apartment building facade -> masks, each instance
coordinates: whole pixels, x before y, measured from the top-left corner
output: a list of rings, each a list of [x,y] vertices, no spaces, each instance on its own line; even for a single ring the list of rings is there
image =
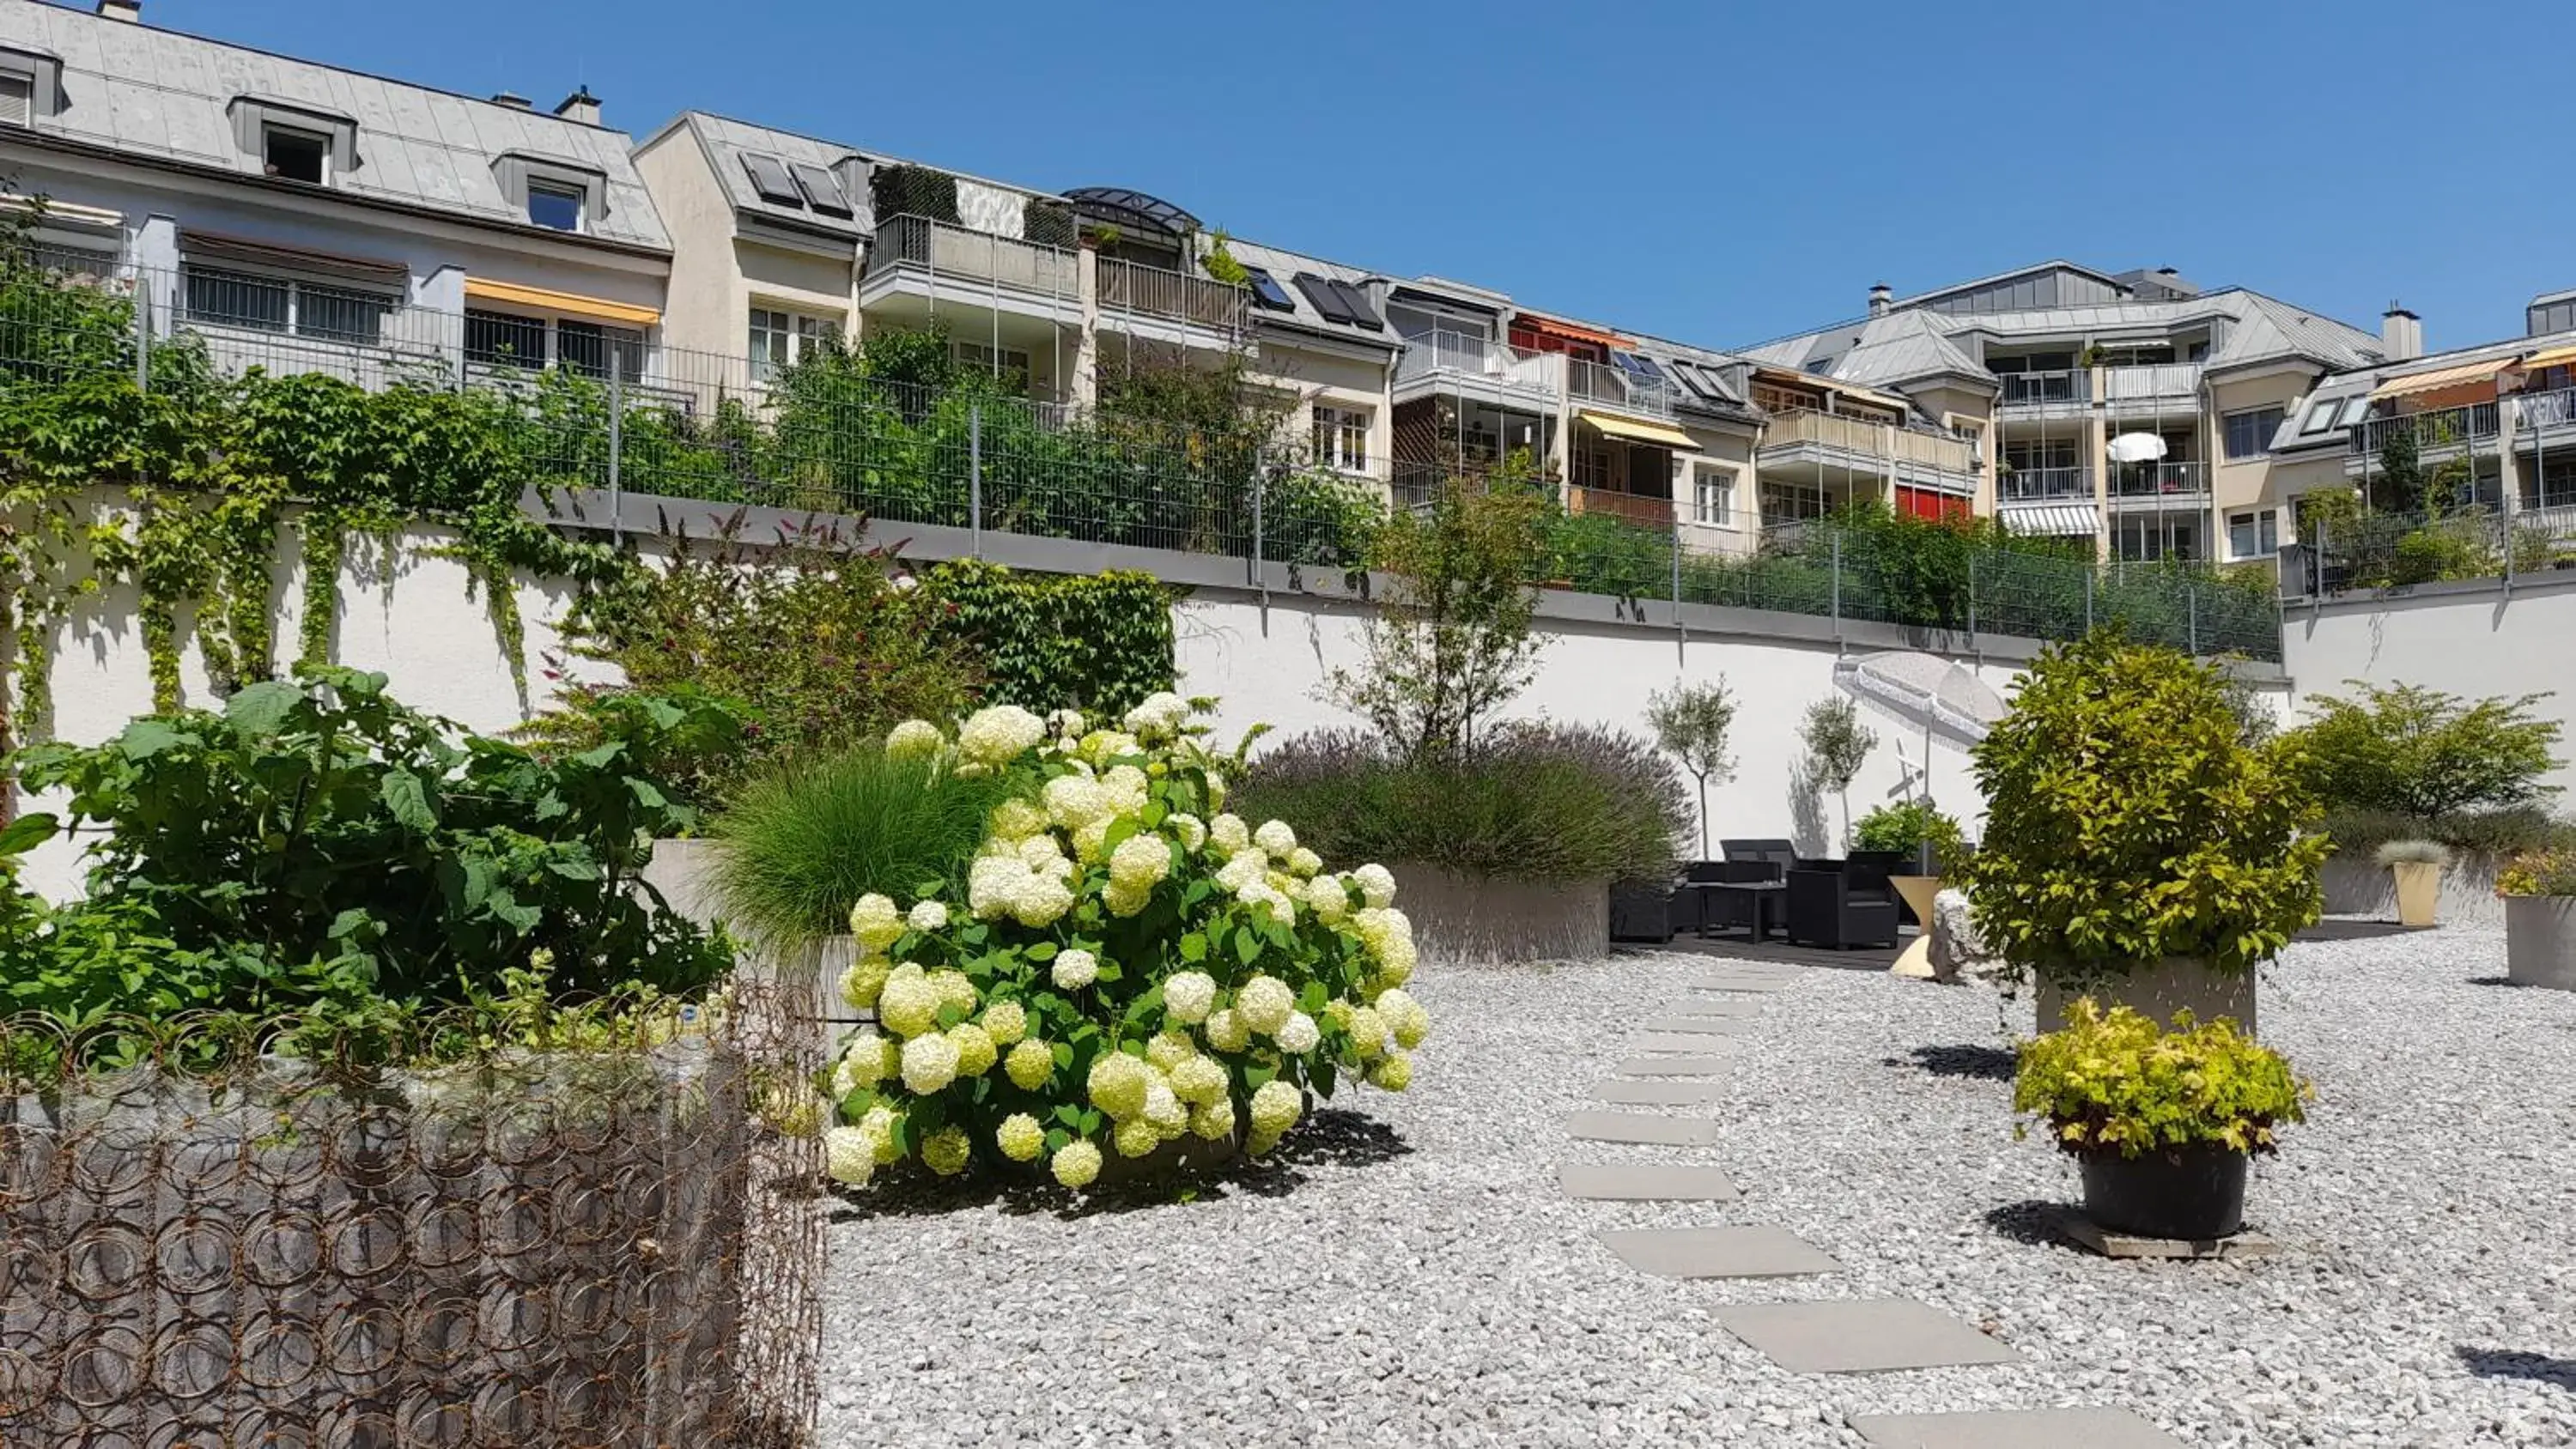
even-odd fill
[[[644,373],[657,346],[672,254],[658,215],[630,160],[631,137],[601,124],[598,98],[580,89],[548,115],[515,96],[481,100],[152,27],[129,0],[104,0],[92,11],[17,0],[0,7],[0,171],[11,179],[10,205],[35,216],[30,240],[52,264],[135,288],[155,329],[203,336],[220,364],[339,374],[370,383],[417,369],[452,373],[559,365],[591,374]]]

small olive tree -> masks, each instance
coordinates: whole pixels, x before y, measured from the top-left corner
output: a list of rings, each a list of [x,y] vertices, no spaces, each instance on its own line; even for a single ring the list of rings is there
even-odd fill
[[[1708,789],[1712,783],[1724,783],[1733,777],[1733,762],[1728,753],[1728,737],[1737,707],[1722,677],[1708,685],[1679,684],[1649,696],[1646,718],[1661,747],[1681,762],[1698,784],[1701,858],[1706,859],[1709,846]]]
[[[1808,708],[1799,730],[1806,751],[1805,774],[1816,787],[1833,791],[1841,802],[1844,838],[1847,844],[1852,833],[1847,792],[1877,741],[1876,733],[1861,721],[1854,699],[1837,694],[1817,701]]]

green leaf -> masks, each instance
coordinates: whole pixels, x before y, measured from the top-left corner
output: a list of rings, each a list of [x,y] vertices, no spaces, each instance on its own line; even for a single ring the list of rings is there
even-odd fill
[[[130,722],[119,736],[118,749],[129,759],[138,761],[151,758],[168,750],[181,747],[193,741],[193,736],[183,732],[169,722],[152,718],[143,718]]]
[[[393,769],[381,778],[379,794],[395,821],[417,834],[429,834],[437,829],[437,820],[428,802],[424,785],[417,775],[407,770]]]
[[[0,858],[18,855],[54,837],[59,832],[59,820],[51,813],[31,812],[19,816],[0,829]]]
[[[1185,934],[1179,939],[1178,952],[1183,961],[1193,963],[1204,961],[1208,953],[1208,942],[1205,933],[1194,931]]]
[[[1236,927],[1233,937],[1233,945],[1238,959],[1246,966],[1253,964],[1260,956],[1263,945],[1260,935],[1248,924]]]
[[[1023,959],[1033,963],[1045,963],[1053,960],[1058,953],[1058,946],[1052,942],[1041,941],[1025,948],[1021,953]]]
[[[304,700],[304,691],[297,686],[280,681],[261,681],[239,690],[226,702],[225,717],[238,733],[251,738],[265,739],[275,735],[288,717]]]

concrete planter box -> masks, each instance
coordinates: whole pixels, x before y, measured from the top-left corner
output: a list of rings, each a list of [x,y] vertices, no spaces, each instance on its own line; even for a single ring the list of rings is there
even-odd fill
[[[2106,1009],[2126,1005],[2166,1026],[2177,1011],[2189,1010],[2200,1023],[2223,1017],[2232,1018],[2250,1036],[2257,1031],[2256,974],[2233,976],[2218,973],[2197,959],[2169,958],[2154,967],[2135,971],[2085,991],[2071,992],[2043,979],[2037,989],[2037,1026],[2043,1033],[2062,1026],[2065,1008],[2080,996],[2091,995]]]
[[[2521,985],[2576,991],[2576,896],[2505,897],[2502,903],[2507,926],[2507,979]]]
[[[1419,953],[1426,959],[1448,962],[1501,962],[1597,959],[1609,951],[1609,883],[1605,880],[1560,884],[1468,877],[1423,863],[1395,863],[1390,867],[1399,884],[1396,902],[1412,923]]]
[[[2392,872],[2364,855],[2330,858],[2323,867],[2321,878],[2327,914],[2386,920],[2400,919],[2397,883]],[[2493,893],[2499,861],[2493,854],[2460,853],[2440,876],[2433,908],[2437,920],[2457,925],[2496,927],[2504,924],[2504,905]]]
[[[659,890],[673,911],[703,926],[713,926],[717,916],[714,886],[714,870],[717,856],[714,842],[698,838],[663,838],[655,840],[652,857],[640,873],[641,880]]]

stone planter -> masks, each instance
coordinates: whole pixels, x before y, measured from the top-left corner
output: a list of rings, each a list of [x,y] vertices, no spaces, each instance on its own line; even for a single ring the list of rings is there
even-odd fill
[[[2507,978],[2516,984],[2562,990],[2576,990],[2576,897],[2552,896],[2517,896],[2503,899],[2507,934]]]
[[[1588,960],[1606,955],[1609,948],[1609,883],[1605,880],[1558,884],[1463,876],[1423,863],[1395,863],[1390,867],[1399,884],[1396,902],[1412,923],[1419,954],[1426,960],[1453,962],[1491,961]]]
[[[2426,862],[2401,862],[2390,866],[2394,879],[2398,923],[2408,928],[2427,928],[2436,924],[2443,868],[2440,864]]]
[[[714,842],[699,838],[662,838],[655,841],[652,856],[639,874],[642,880],[659,891],[674,912],[702,926],[712,926],[716,919],[714,871],[717,856]]]
[[[2176,1012],[2188,1009],[2199,1022],[2231,1017],[2249,1037],[2257,1031],[2256,978],[2253,972],[2232,976],[2216,972],[2197,959],[2169,958],[2154,967],[2133,971],[2081,991],[2069,991],[2043,978],[2037,989],[2037,1024],[2040,1031],[2055,1030],[2063,1024],[2065,1008],[2081,996],[2090,995],[2106,1009],[2126,1005],[2166,1026]]]

